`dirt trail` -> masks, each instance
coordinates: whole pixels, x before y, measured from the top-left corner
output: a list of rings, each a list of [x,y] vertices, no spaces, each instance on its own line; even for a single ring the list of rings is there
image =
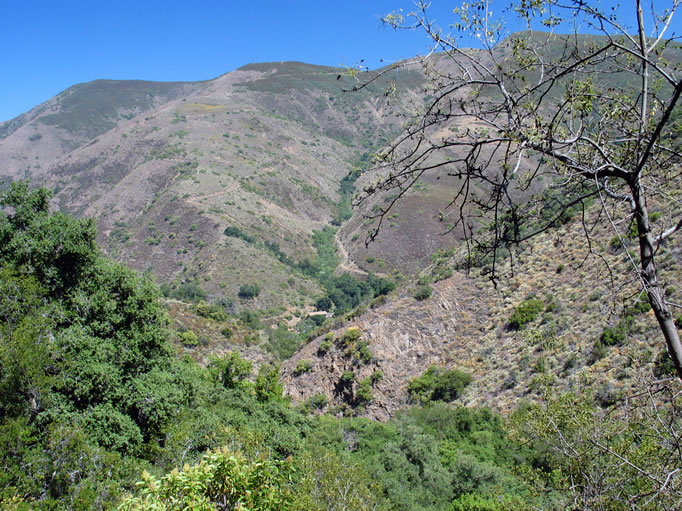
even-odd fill
[[[367,273],[359,268],[354,262],[349,259],[349,254],[340,240],[338,231],[334,234],[334,239],[337,246],[340,257],[340,262],[337,268],[336,273],[340,275],[345,272],[358,274],[361,275],[367,275]]]
[[[340,240],[338,230],[334,237],[340,256],[340,262],[336,272],[339,276],[345,272],[358,275],[368,275],[368,272],[361,269],[349,258],[348,252]],[[378,277],[386,277],[388,276],[384,273],[375,272],[374,275]]]
[[[206,195],[199,195],[191,197],[186,198],[185,201],[196,205],[201,205],[200,202],[201,199],[205,199],[229,193],[233,191],[238,187],[239,183],[235,183],[228,188]]]

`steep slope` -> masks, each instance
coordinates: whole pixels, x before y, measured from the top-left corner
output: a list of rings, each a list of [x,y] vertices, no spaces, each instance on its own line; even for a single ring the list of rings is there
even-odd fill
[[[199,87],[199,83],[97,80],[92,82],[74,85],[48,101],[13,119],[0,124],[0,165],[2,175],[8,178],[24,177],[41,181],[46,179],[52,163],[77,148],[92,141],[96,137],[137,115],[190,92]]]
[[[637,276],[623,250],[609,250],[604,261],[592,254],[585,241],[582,223],[576,221],[539,237],[515,255],[516,265],[496,288],[486,278],[456,270],[452,276],[433,284],[433,294],[422,302],[413,298],[414,288],[408,288],[385,302],[381,301],[344,323],[338,322],[330,333],[317,338],[284,364],[283,372],[288,392],[297,403],[324,393],[332,410],[386,420],[410,401],[407,390],[409,380],[421,375],[432,365],[463,370],[474,377],[458,402],[492,407],[504,413],[514,409],[520,399],[537,397],[547,390],[591,389],[604,405],[638,384],[639,379],[654,372],[660,374],[665,345],[652,312],[646,303],[639,303]],[[682,248],[678,241],[661,248],[662,276],[667,282],[679,282],[682,275]],[[442,270],[459,266],[464,253],[439,254],[431,268],[422,274],[422,280],[438,280]],[[540,300],[540,311],[517,330],[510,321],[521,304],[533,298]],[[608,246],[611,233],[606,228],[594,232],[593,248]],[[361,392],[362,380],[372,381],[372,399],[366,403]],[[678,304],[682,293],[673,287],[668,300]],[[355,327],[361,334],[357,340],[343,335]]]
[[[339,184],[368,152],[386,143],[399,129],[399,119],[391,113],[418,97],[414,92],[424,80],[417,72],[382,78],[360,93],[343,92],[355,82],[340,69],[288,62],[250,65],[207,82],[170,84],[100,81],[77,86],[2,127],[5,138],[0,142],[0,158],[7,179],[27,178],[56,190],[55,203],[64,210],[97,218],[101,242],[109,253],[141,271],[150,271],[163,282],[200,279],[200,285],[213,294],[234,300],[241,286],[255,283],[262,287],[259,297],[248,301],[248,306],[263,309],[293,305],[305,306],[319,291],[318,285],[300,273],[293,263],[315,257],[312,234],[339,216]],[[389,80],[399,79],[398,91],[389,107],[382,93]]]
[[[453,228],[460,204],[451,204],[454,194],[463,183],[449,174],[456,172],[453,162],[463,155],[462,150],[445,142],[455,140],[458,135],[473,130],[490,128],[484,123],[475,121],[469,116],[448,115],[447,125],[430,118],[424,133],[428,132],[427,140],[421,140],[419,129],[402,140],[400,155],[409,160],[409,145],[420,143],[423,151],[416,151],[427,156],[417,184],[403,196],[399,186],[369,197],[350,221],[344,225],[340,234],[352,259],[365,271],[384,272],[395,270],[405,273],[413,273],[428,264],[430,255],[439,249],[448,249],[457,245],[459,232],[456,228],[453,236],[442,236]],[[445,84],[455,86],[462,71],[471,67],[463,54],[471,55],[474,60],[490,69],[510,67],[515,70],[514,46],[518,44],[541,49],[541,56],[547,63],[554,62],[559,67],[603,44],[604,36],[577,34],[561,34],[537,31],[514,33],[494,47],[495,63],[487,52],[471,49],[459,53],[435,54],[430,58],[427,84],[423,93],[430,103],[448,88]],[[618,90],[637,92],[640,78],[637,73],[607,59],[586,68],[582,77],[593,81],[596,89],[605,94],[618,94]],[[366,218],[377,215],[400,194],[402,195],[384,218],[379,236],[367,248],[364,243],[368,234],[378,223]],[[671,43],[656,58],[667,65],[682,62],[682,45]],[[516,74],[517,86],[522,90],[529,83],[538,83],[540,70],[532,68],[526,72]],[[555,102],[562,101],[566,90],[561,86],[548,91],[547,114],[555,113]],[[357,188],[371,187],[379,180],[381,172],[373,172],[358,179]],[[432,105],[435,110],[459,107],[444,99]],[[418,121],[423,111],[405,111],[406,122]],[[482,87],[477,93],[484,99],[495,96],[495,89]],[[405,172],[395,182],[409,183],[415,176]],[[477,181],[468,192],[473,196],[486,190],[475,189],[482,184]],[[458,88],[458,95],[449,99],[464,98],[472,91]],[[661,91],[671,87],[669,83],[659,83]],[[548,186],[549,182],[540,183],[536,181],[533,186],[541,187]],[[426,149],[432,143],[439,148],[431,152]]]

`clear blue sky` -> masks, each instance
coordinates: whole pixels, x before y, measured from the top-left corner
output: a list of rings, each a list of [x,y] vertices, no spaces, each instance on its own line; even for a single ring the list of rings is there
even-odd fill
[[[3,0],[0,10],[0,121],[15,117],[74,84],[101,78],[158,80],[162,81],[210,79],[248,63],[268,61],[295,60],[324,65],[351,65],[363,59],[372,68],[380,66],[380,58],[389,61],[410,57],[426,50],[426,41],[420,34],[394,31],[381,24],[379,17],[400,7],[410,11],[414,4],[409,0],[299,0],[221,0],[139,0],[89,1],[65,0]],[[452,19],[452,10],[460,1],[433,0],[432,13],[446,31]]]

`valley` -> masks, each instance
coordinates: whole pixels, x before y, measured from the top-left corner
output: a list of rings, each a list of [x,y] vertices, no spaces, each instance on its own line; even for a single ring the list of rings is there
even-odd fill
[[[647,275],[636,262],[643,238],[655,240],[656,275],[664,304],[682,304],[682,246],[675,236],[679,201],[680,165],[670,148],[664,161],[666,185],[656,186],[642,216],[598,171],[570,174],[568,157],[542,145],[530,127],[510,142],[503,157],[478,146],[498,120],[491,110],[462,114],[471,105],[506,104],[483,87],[456,88],[448,110],[437,96],[469,57],[484,66],[538,42],[521,32],[492,50],[437,54],[425,66],[402,65],[365,72],[293,62],[254,63],[202,82],[95,81],[76,85],[0,127],[0,273],[0,418],[0,459],[8,468],[0,478],[0,508],[15,509],[149,509],[168,498],[200,503],[203,489],[216,487],[227,507],[227,495],[248,495],[248,509],[334,509],[439,510],[566,509],[577,499],[572,481],[620,456],[637,461],[619,469],[638,481],[631,494],[661,497],[637,509],[663,509],[680,497],[675,455],[665,457],[677,435],[679,382],[666,348]],[[571,95],[583,82],[566,86],[547,109],[529,107],[536,130],[559,103],[583,107],[580,130],[600,116],[591,90]],[[623,482],[605,477],[585,484],[618,503]],[[549,37],[543,51],[566,66],[560,39]],[[679,148],[678,109],[672,128],[660,137]],[[602,85],[630,87],[618,68]],[[589,509],[603,495],[596,491],[580,501]],[[576,35],[582,50],[602,39]],[[674,308],[676,329],[682,318]]]
[[[633,289],[619,279],[602,290],[592,317],[572,297],[584,294],[583,287],[602,280],[604,267],[585,262],[569,281],[546,264],[560,260],[577,268],[584,255],[579,224],[572,223],[531,243],[516,255],[517,264],[498,290],[481,277],[456,269],[463,261],[457,233],[447,234],[438,212],[448,201],[456,184],[427,178],[396,206],[378,238],[365,247],[367,205],[353,211],[348,208],[356,176],[371,164],[371,153],[397,133],[400,109],[415,101],[425,78],[403,72],[391,107],[377,99],[388,80],[360,93],[346,92],[354,81],[340,70],[293,63],[254,64],[207,82],[171,84],[167,93],[164,84],[98,82],[78,86],[2,127],[6,136],[0,143],[0,161],[11,179],[30,178],[33,183],[55,188],[54,205],[78,215],[96,218],[104,252],[140,271],[153,275],[168,295],[225,309],[222,323],[198,313],[194,305],[169,308],[178,332],[190,329],[201,336],[201,345],[178,348],[207,363],[208,355],[239,349],[258,360],[278,361],[278,341],[286,342],[289,355],[318,328],[308,316],[325,293],[324,279],[336,273],[363,280],[370,274],[399,283],[396,291],[373,302],[367,312],[354,311],[347,323],[338,312],[324,329],[338,333],[356,324],[376,352],[360,376],[379,368],[387,378],[375,389],[376,399],[362,413],[385,421],[407,403],[407,383],[432,364],[461,367],[477,375],[463,402],[510,411],[518,400],[543,388],[530,382],[544,378],[533,370],[536,359],[548,360],[549,369],[573,364],[553,382],[563,389],[576,384],[613,387],[614,372],[628,372],[627,383],[651,366],[656,358],[655,327],[651,317],[638,319],[634,353],[624,357],[616,348],[595,368],[587,363],[595,339],[621,316],[618,307]],[[335,379],[358,362],[338,354],[302,377],[290,376],[299,360],[314,360],[322,334],[283,365],[287,392],[300,402],[323,390],[330,403],[345,407],[344,398],[334,394]],[[542,295],[547,307],[555,307],[534,329],[536,334],[570,350],[534,351],[520,334],[504,330],[513,307],[530,295]],[[422,301],[413,299],[414,287],[436,281],[433,296]],[[680,251],[672,247],[667,271],[676,276],[680,269]],[[129,103],[99,103],[105,89]],[[241,299],[239,289],[251,285],[259,287],[254,295]],[[132,86],[138,95],[155,99],[130,105]],[[93,125],[77,121],[88,107],[88,116],[102,119]],[[578,338],[566,325],[585,323]],[[194,286],[200,295],[183,294],[183,287]],[[226,327],[236,334],[228,339],[218,332]],[[312,236],[328,228],[331,238]],[[28,164],[28,147],[36,163]],[[362,175],[354,188],[365,186]],[[566,239],[554,247],[551,239]],[[627,359],[641,362],[635,369]],[[606,231],[599,243],[608,243]],[[492,370],[500,363],[506,371]]]

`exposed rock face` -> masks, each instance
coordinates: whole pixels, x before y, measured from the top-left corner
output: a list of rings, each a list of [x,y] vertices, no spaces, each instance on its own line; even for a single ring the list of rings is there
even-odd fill
[[[387,304],[371,309],[333,333],[333,347],[322,355],[319,344],[331,340],[322,336],[306,346],[291,360],[286,362],[283,368],[283,376],[288,392],[296,402],[322,392],[336,405],[353,404],[353,392],[338,385],[346,371],[354,371],[353,391],[357,391],[359,381],[372,377],[376,370],[384,375],[373,387],[374,397],[362,414],[386,421],[398,409],[407,404],[407,385],[410,379],[420,376],[430,365],[441,365],[447,353],[457,352],[469,355],[460,359],[457,367],[476,371],[478,351],[475,345],[480,332],[475,320],[476,312],[485,306],[480,293],[465,275],[457,273],[450,279],[436,284],[433,296],[428,300],[417,302],[410,296],[403,296]],[[370,362],[363,362],[353,349],[347,349],[339,345],[338,339],[351,327],[357,327],[362,333],[360,340],[367,342],[372,355]],[[296,377],[293,373],[299,360],[311,360],[312,370]]]

